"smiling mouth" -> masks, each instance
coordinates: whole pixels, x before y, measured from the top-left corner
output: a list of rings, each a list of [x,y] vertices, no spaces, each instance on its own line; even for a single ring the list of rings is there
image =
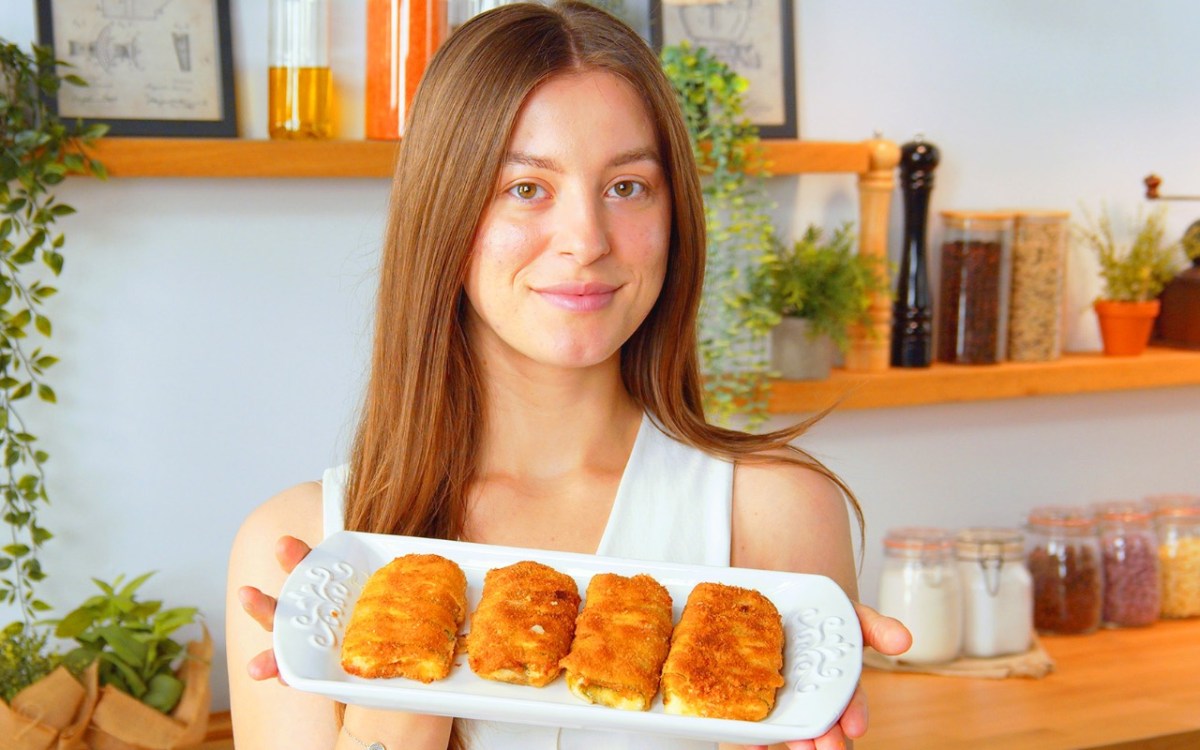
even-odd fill
[[[602,309],[610,304],[616,292],[620,287],[601,283],[567,283],[533,290],[554,307],[575,312],[590,312]]]

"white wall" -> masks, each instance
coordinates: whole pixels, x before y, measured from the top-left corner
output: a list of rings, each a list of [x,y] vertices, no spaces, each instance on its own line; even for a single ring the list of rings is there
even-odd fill
[[[28,414],[52,458],[47,470],[54,504],[44,520],[58,536],[46,549],[44,596],[63,610],[90,593],[90,578],[157,570],[144,591],[173,605],[198,604],[215,630],[214,704],[227,705],[221,626],[227,550],[240,520],[257,502],[342,460],[365,363],[375,256],[388,189],[384,180],[230,180],[130,179],[102,183],[83,179],[66,182],[61,196],[81,211],[65,222],[67,266],[49,310],[56,327],[51,349],[63,360],[52,372],[60,403]],[[850,140],[869,137],[875,128],[900,143],[920,129],[943,150],[933,208],[1096,207],[1102,201],[1133,211],[1141,204],[1141,180],[1150,170],[1160,172],[1172,193],[1200,192],[1200,150],[1194,143],[1200,108],[1194,93],[1194,29],[1200,28],[1200,5],[1184,0],[1129,3],[1122,0],[911,2],[830,0],[797,3],[800,121],[805,138]],[[900,524],[1015,524],[1032,504],[1073,503],[1175,490],[1200,491],[1193,452],[1200,439],[1200,386],[1152,391],[837,413],[818,426],[803,443],[847,478],[862,499],[868,518],[863,596],[875,601],[882,533]],[[265,135],[264,2],[233,2],[242,133],[253,138]],[[775,180],[779,225],[790,234],[811,221],[838,221],[854,217],[853,182],[836,177]],[[338,0],[334,64],[344,98],[342,135],[361,134],[361,3]],[[0,6],[0,36],[26,42],[34,36],[33,2]],[[1200,214],[1200,205],[1170,204],[1169,227],[1175,235]],[[1073,326],[1077,346],[1095,342],[1086,314]],[[1084,282],[1077,306],[1091,293]]]

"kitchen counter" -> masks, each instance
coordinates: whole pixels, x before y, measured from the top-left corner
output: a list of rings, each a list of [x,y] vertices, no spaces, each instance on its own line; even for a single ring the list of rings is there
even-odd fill
[[[1042,637],[1042,645],[1056,662],[1055,672],[1039,680],[1015,678],[1000,680],[937,676],[865,670],[863,680],[868,696],[871,726],[868,736],[855,743],[856,750],[932,750],[936,749],[1005,750],[1186,750],[1200,749],[1200,620],[1160,622],[1143,629],[1107,630],[1084,636]],[[214,713],[203,750],[232,750],[228,712]]]
[[[1042,636],[1042,645],[1055,661],[1056,670],[1042,680],[1015,678],[997,680],[864,670],[863,682],[869,699],[870,729],[867,736],[855,743],[856,750],[896,750],[937,748],[983,750],[1075,750],[1101,748],[1112,750],[1179,750],[1200,748],[1200,620],[1161,621],[1147,628],[1102,631],[1084,636]]]

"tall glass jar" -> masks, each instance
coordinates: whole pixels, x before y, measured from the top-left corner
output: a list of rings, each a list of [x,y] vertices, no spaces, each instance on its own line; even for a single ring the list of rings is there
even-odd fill
[[[1103,624],[1112,627],[1126,627],[1150,625],[1158,619],[1160,603],[1157,542],[1149,509],[1143,503],[1115,501],[1097,505],[1094,510],[1100,542],[1104,585]]]
[[[1011,285],[1008,324],[1007,359],[1013,361],[1047,361],[1059,358],[1061,353],[1063,305],[1067,241],[1069,233],[1069,213],[1064,211],[1021,211],[1016,213],[1013,227]]]
[[[940,214],[943,224],[937,340],[938,359],[942,362],[964,364],[990,364],[1002,361],[1007,343],[1007,311],[1010,271],[1009,249],[1012,221],[1012,214],[958,211],[944,211]]]
[[[1154,516],[1157,534],[1161,590],[1161,617],[1166,618],[1187,618],[1200,616],[1200,496],[1156,497]]]
[[[329,59],[329,0],[269,0],[269,135],[275,139],[323,139],[332,136],[333,85]]]
[[[1093,518],[1084,510],[1069,507],[1045,506],[1031,510],[1027,520],[1028,547],[1027,562],[1034,586],[1034,626],[1038,632],[1049,634],[1080,634],[1094,632],[1100,626],[1103,597],[1103,581],[1098,539]]]
[[[903,621],[912,634],[912,647],[899,658],[910,663],[937,663],[955,659],[960,652],[962,639],[962,601],[960,585],[954,561],[953,537],[946,531],[930,528],[902,528],[889,531],[884,540],[884,556],[880,593],[880,612]]]
[[[970,528],[960,531],[956,538],[957,565],[963,594],[963,654],[974,657],[990,657],[1024,652],[1029,648],[1033,629],[1032,579],[1024,563],[1024,540],[1020,531],[1013,529]]]
[[[367,0],[365,95],[365,134],[368,139],[395,140],[400,138],[418,85],[427,65],[447,33],[447,11],[446,0]]]

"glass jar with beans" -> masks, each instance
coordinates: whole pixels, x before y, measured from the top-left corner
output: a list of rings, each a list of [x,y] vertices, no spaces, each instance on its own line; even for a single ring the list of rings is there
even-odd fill
[[[1164,618],[1187,618],[1200,616],[1200,496],[1179,495],[1151,498],[1157,535],[1161,593],[1160,615]]]
[[[1010,260],[1009,256],[1012,213],[944,211],[940,214],[943,229],[936,337],[937,359],[943,362],[961,364],[993,364],[1002,360],[1007,346],[1008,305],[1010,282]]]
[[[1160,603],[1157,541],[1148,507],[1135,501],[1112,501],[1097,505],[1094,509],[1100,543],[1104,589],[1102,622],[1110,627],[1132,627],[1149,625],[1158,620]]]
[[[1069,213],[1065,211],[1017,211],[1014,218],[1011,254],[1011,284],[1008,317],[1007,360],[1016,362],[1047,361],[1059,358],[1061,353],[1063,305],[1067,242],[1069,234]]]
[[[1041,634],[1081,634],[1093,632],[1100,626],[1103,600],[1103,575],[1100,551],[1095,522],[1090,513],[1082,509],[1060,506],[1042,506],[1029,511],[1026,528],[1028,547],[1026,560],[1033,581],[1034,627]]]

